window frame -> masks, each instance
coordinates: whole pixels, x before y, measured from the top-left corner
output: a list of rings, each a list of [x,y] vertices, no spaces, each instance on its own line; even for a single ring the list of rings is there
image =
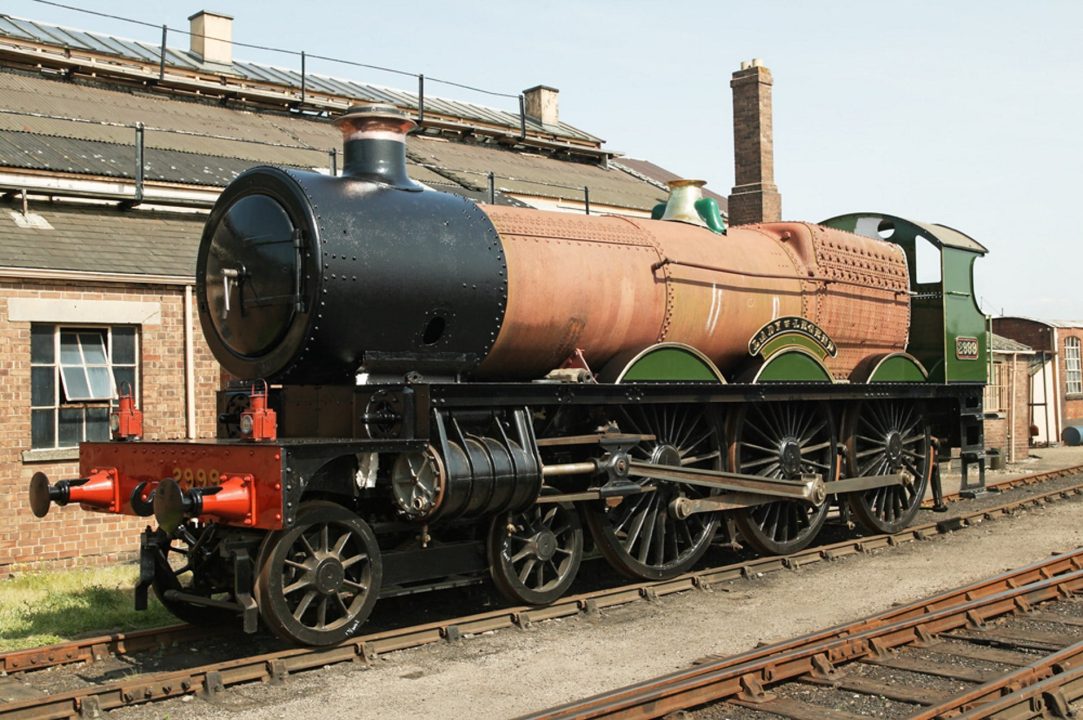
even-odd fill
[[[984,403],[984,412],[1002,414],[1008,409],[1008,405],[1006,376],[1008,372],[1008,361],[994,359],[992,363],[992,373],[985,388]]]
[[[1070,396],[1077,395],[1083,395],[1083,361],[1081,361],[1081,343],[1080,338],[1071,336],[1064,339],[1066,394]]]
[[[117,369],[123,370],[131,377],[132,393],[138,405],[141,391],[141,326],[132,324],[101,324],[33,322],[31,326],[30,389],[30,452],[41,452],[69,450],[78,448],[79,443],[87,441],[93,420],[101,421],[100,417],[92,419],[88,410],[105,410],[105,439],[109,438],[108,415],[117,406],[122,382],[117,377]],[[92,332],[102,335],[109,377],[111,396],[106,399],[69,399],[66,394],[65,368],[81,368],[89,389],[88,367],[102,367],[101,362],[86,364],[86,357],[82,350],[83,336]],[[62,335],[75,332],[80,350],[82,365],[64,364],[61,353]],[[52,371],[52,396],[50,405],[42,397],[35,398],[35,369],[47,368]],[[132,354],[129,362],[115,362],[115,333],[119,330],[129,330],[132,338]],[[73,441],[61,438],[63,410],[80,409],[78,437]],[[33,353],[34,333],[48,329],[42,334],[51,337],[51,360],[35,360]],[[51,412],[52,427],[47,439],[35,436],[35,414],[43,411]]]

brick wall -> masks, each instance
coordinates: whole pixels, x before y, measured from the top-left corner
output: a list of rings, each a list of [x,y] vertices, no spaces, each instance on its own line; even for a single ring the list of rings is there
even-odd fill
[[[1019,462],[1028,456],[1030,444],[1029,425],[1029,408],[1030,398],[1029,355],[1015,356],[996,354],[993,362],[1003,367],[1002,377],[1007,388],[1004,394],[1010,407],[1006,406],[999,409],[996,417],[987,417],[984,424],[985,442],[986,448],[999,448],[1007,461],[1012,457],[1011,453],[1014,448],[1014,459]],[[1014,367],[1014,389],[1012,385],[1012,375]]]
[[[773,165],[772,74],[754,61],[733,74],[731,81],[733,104],[735,183],[729,198],[728,210],[729,220],[732,225],[778,221],[781,217],[781,197],[774,182]]]
[[[12,322],[7,308],[12,298],[46,299],[80,301],[123,301],[160,303],[160,324],[144,324],[141,328],[141,392],[145,421],[145,438],[151,440],[180,438],[186,435],[185,405],[184,287],[79,283],[77,290],[72,283],[0,280],[0,398],[6,416],[0,426],[0,538],[0,577],[22,567],[61,567],[87,563],[98,564],[133,555],[138,550],[138,534],[147,523],[146,519],[86,512],[77,506],[53,507],[46,518],[39,520],[32,515],[27,504],[27,486],[33,473],[43,471],[53,480],[77,477],[78,461],[24,462],[23,453],[31,447],[30,322]],[[215,435],[215,392],[219,385],[219,367],[202,338],[196,315],[193,319],[196,394],[196,431],[200,438]]]
[[[1083,347],[1083,328],[1058,328],[1057,332],[1058,342],[1058,361],[1061,383],[1060,393],[1064,393],[1063,414],[1064,424],[1066,425],[1073,421],[1083,420],[1083,394],[1067,394],[1067,373],[1065,347],[1065,340],[1070,337],[1078,339]],[[1080,424],[1074,422],[1070,424]]]
[[[1079,338],[1083,344],[1083,328],[1053,328],[1041,322],[1019,318],[993,318],[993,330],[998,334],[1022,342],[1037,350],[1055,353],[1058,379],[1056,390],[1056,396],[1060,411],[1061,429],[1072,420],[1083,420],[1083,394],[1067,395],[1067,372],[1065,352],[1065,340],[1070,337]],[[1060,438],[1051,438],[1056,443]]]
[[[1003,318],[994,318],[992,322],[993,332],[1004,337],[1012,339],[1022,343],[1037,351],[1047,351],[1054,350],[1051,346],[1052,340],[1052,329],[1046,324],[1023,318],[1005,317]]]

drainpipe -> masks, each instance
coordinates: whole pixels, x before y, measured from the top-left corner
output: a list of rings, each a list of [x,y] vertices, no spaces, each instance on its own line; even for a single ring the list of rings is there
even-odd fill
[[[192,323],[193,319],[193,297],[191,285],[185,285],[184,304],[184,339],[185,361],[185,394],[187,438],[196,439],[195,390],[194,350]]]
[[[1060,366],[1059,351],[1059,336],[1058,329],[1054,327],[1052,330],[1052,345],[1051,349],[1052,353],[1053,377],[1054,413],[1054,431],[1053,435],[1050,439],[1050,444],[1059,443],[1063,410],[1061,406]]]
[[[1016,460],[1015,445],[1015,411],[1016,389],[1016,366],[1018,355],[1012,352],[1011,356],[1009,394],[1008,419],[1008,462],[1013,464]]]

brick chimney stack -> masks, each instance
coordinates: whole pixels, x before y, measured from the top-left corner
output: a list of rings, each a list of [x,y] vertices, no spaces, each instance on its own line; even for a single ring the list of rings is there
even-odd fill
[[[772,75],[758,58],[748,62],[742,62],[740,70],[733,73],[731,83],[733,102],[735,184],[729,197],[729,220],[732,225],[777,221],[781,219],[781,197],[774,182],[772,111]]]

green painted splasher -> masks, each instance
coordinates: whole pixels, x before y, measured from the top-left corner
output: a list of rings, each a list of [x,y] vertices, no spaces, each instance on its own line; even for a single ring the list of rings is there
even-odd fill
[[[697,214],[701,217],[711,231],[717,234],[726,235],[727,229],[718,204],[714,198],[701,198],[694,203]]]

